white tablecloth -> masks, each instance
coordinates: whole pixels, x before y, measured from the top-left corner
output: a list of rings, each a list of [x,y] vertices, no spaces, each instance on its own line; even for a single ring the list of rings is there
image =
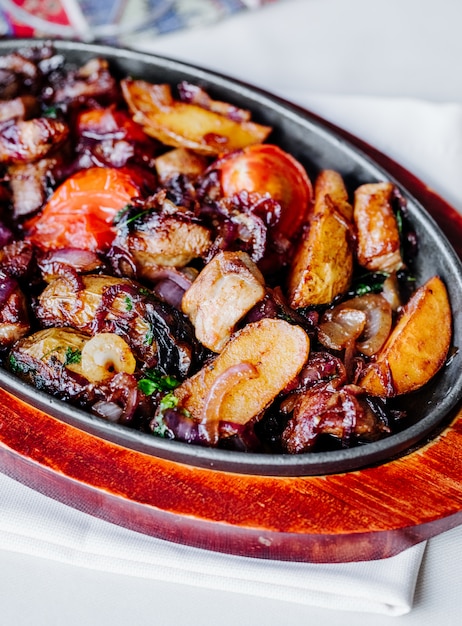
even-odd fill
[[[142,48],[204,65],[272,90],[305,105],[374,144],[412,170],[462,210],[462,185],[459,173],[462,169],[462,85],[450,68],[462,55],[462,45],[456,37],[462,11],[456,1],[445,0],[437,4],[414,0],[392,0],[385,2],[326,0],[284,1],[256,12],[243,14],[210,27],[171,35],[163,39],[139,43]],[[47,532],[47,514],[52,529],[60,527],[72,538],[76,532],[74,513],[22,488],[12,491],[8,479],[3,480],[3,522],[19,514],[22,524],[16,528],[16,539],[10,542],[4,531],[0,547],[0,600],[2,604],[2,623],[22,626],[28,624],[118,624],[233,625],[239,622],[274,625],[283,623],[353,624],[390,624],[396,617],[370,614],[367,606],[335,605],[335,609],[319,608],[329,603],[291,601],[270,590],[265,594],[236,592],[236,587],[210,582],[198,587],[196,580],[166,575],[164,582],[140,572],[100,566],[93,570],[81,564],[75,551],[66,558],[56,558],[56,552],[43,550],[43,537]],[[457,624],[462,610],[462,598],[458,590],[462,569],[457,556],[462,548],[462,529],[455,529],[428,542],[422,562],[411,612],[398,619],[406,625]],[[105,545],[97,544],[92,552],[105,551]],[[412,581],[406,580],[406,589],[413,588]]]

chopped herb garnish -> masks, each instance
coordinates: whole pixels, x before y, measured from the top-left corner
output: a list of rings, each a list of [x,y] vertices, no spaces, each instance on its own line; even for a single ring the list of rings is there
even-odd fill
[[[178,404],[179,400],[178,399],[173,393],[169,392],[162,398],[159,405],[159,409],[162,414],[165,410],[175,408]]]
[[[153,434],[163,438],[171,438],[172,434],[170,430],[164,420],[164,412],[169,409],[173,409],[177,406],[179,401],[177,397],[172,393],[168,391],[160,401],[157,414],[151,426]]]
[[[354,283],[351,290],[352,294],[356,296],[362,296],[369,293],[380,293],[383,288],[383,284],[390,274],[383,272],[371,272],[359,276]]]
[[[147,395],[151,395],[156,392],[161,391],[169,391],[174,389],[181,383],[171,375],[163,375],[158,370],[152,369],[147,369],[143,378],[138,381],[138,386],[141,391]]]
[[[10,354],[8,359],[9,363],[9,365],[13,373],[18,374],[27,374],[30,370],[31,372],[31,367],[23,363],[19,362],[13,354]]]
[[[146,333],[144,339],[144,344],[148,346],[152,345],[154,340],[154,333],[152,328],[150,328]]]
[[[77,364],[81,362],[81,352],[82,351],[77,348],[73,349],[72,347],[68,346],[66,347],[64,365],[66,366],[72,364]]]
[[[124,223],[126,226],[134,222],[139,218],[144,216],[146,212],[146,210],[143,210],[130,217],[127,219],[126,219]]]
[[[128,204],[121,209],[117,212],[113,219],[113,224],[118,224],[119,222],[124,216],[132,207],[132,205]]]
[[[400,238],[402,237],[403,233],[403,217],[402,210],[398,209],[395,214],[399,234]]]
[[[125,299],[125,303],[126,311],[129,312],[133,310],[133,302],[130,296],[126,296]]]
[[[49,106],[43,111],[43,115],[44,117],[56,119],[58,116],[58,108],[55,106]]]
[[[155,425],[153,425],[152,430],[153,434],[159,437],[164,438],[170,438],[170,431],[167,426],[163,421],[157,421],[157,418],[156,421]]]

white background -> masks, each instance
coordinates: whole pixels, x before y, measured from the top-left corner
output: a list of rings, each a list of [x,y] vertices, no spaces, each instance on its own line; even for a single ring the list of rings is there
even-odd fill
[[[457,0],[287,0],[252,13],[243,14],[207,28],[169,36],[143,45],[153,51],[214,69],[300,101],[321,95],[424,99],[433,102],[462,102],[461,66],[462,62],[462,3]],[[297,624],[362,625],[388,626],[393,623],[418,626],[433,625],[448,626],[458,624],[462,613],[462,596],[460,592],[462,531],[456,529],[429,542],[417,587],[414,610],[406,616],[399,618],[326,610],[232,594],[109,574],[6,551],[0,552],[0,623],[9,626],[44,625],[155,626],[231,626],[253,624],[268,626]],[[333,119],[342,123],[342,111],[334,108],[329,112]],[[460,190],[453,187],[450,192],[457,198]]]

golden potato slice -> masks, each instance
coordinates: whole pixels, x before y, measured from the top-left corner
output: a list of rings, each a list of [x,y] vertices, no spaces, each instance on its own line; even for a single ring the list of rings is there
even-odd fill
[[[392,205],[392,199],[395,192],[395,186],[389,182],[364,184],[355,191],[354,206],[354,220],[357,232],[357,258],[360,265],[371,271],[380,271],[393,272],[403,267],[403,263],[400,248],[400,236],[397,221]]]
[[[175,148],[157,157],[155,161],[156,169],[160,182],[164,183],[174,176],[181,174],[195,178],[203,174],[208,164],[207,158],[192,151],[185,148]]]
[[[187,410],[195,420],[203,420],[210,399],[220,382],[237,367],[242,366],[247,368],[247,372],[238,380],[234,377],[219,402],[219,418],[235,423],[244,424],[263,411],[286,386],[296,377],[308,358],[310,345],[309,337],[302,328],[282,320],[265,318],[257,322],[247,325],[230,340],[221,353],[214,361],[206,365],[196,374],[182,383],[173,393],[179,398],[179,406]]]
[[[448,353],[452,332],[452,319],[450,305],[446,287],[440,278],[435,276],[430,279],[416,291],[405,306],[402,314],[384,346],[378,353],[375,361],[367,367],[359,384],[368,393],[375,396],[390,397],[407,393],[416,390],[428,382],[444,364]]]
[[[155,85],[141,80],[126,79],[121,81],[123,94],[135,121],[141,125],[147,134],[170,146],[188,148],[204,155],[216,155],[245,147],[252,144],[264,142],[272,128],[247,121],[237,121],[223,115],[200,106],[175,100],[172,95],[170,86],[166,84]]]
[[[259,269],[246,253],[239,251],[222,251],[215,256],[204,268],[190,287],[185,293],[182,300],[182,310],[190,319],[195,327],[196,336],[204,346],[215,352],[220,352],[231,336],[238,321],[258,302],[265,296],[264,279]]]
[[[344,293],[349,287],[353,271],[353,251],[351,242],[352,218],[352,208],[348,201],[347,192],[342,177],[336,171],[324,170],[318,177],[315,184],[315,202],[313,216],[309,229],[304,233],[296,251],[289,276],[288,290],[291,307],[297,308],[329,303],[338,295]]]

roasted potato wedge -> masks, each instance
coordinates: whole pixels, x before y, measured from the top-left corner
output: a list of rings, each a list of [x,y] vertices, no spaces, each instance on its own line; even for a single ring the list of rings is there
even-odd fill
[[[179,406],[188,411],[193,419],[202,421],[206,429],[215,430],[218,420],[224,420],[238,424],[245,424],[264,410],[278,394],[296,377],[308,358],[310,346],[308,335],[299,327],[282,320],[265,318],[257,322],[248,324],[231,339],[220,354],[195,375],[181,384],[174,392],[179,401]],[[235,376],[230,377],[235,368],[246,367],[244,375],[237,382]]]
[[[155,161],[156,170],[161,183],[165,183],[171,178],[178,175],[185,175],[194,178],[204,173],[208,163],[207,158],[203,156],[185,148],[174,148],[157,157]]]
[[[140,80],[125,79],[121,81],[123,94],[135,121],[141,125],[147,134],[170,146],[188,148],[201,154],[216,155],[242,148],[248,145],[263,142],[271,132],[271,128],[248,121],[236,121],[224,115],[197,105],[178,101],[173,98],[170,85],[164,84],[153,84]]]
[[[364,184],[356,189],[354,200],[354,218],[357,234],[357,259],[359,264],[369,270],[391,272],[399,270],[404,266],[401,254],[401,245],[398,224],[392,205],[392,200],[395,193],[395,186],[389,182]]]
[[[291,306],[297,308],[330,303],[334,298],[348,289],[353,274],[352,219],[352,208],[348,201],[348,196],[342,177],[336,171],[324,170],[318,177],[315,184],[315,200],[313,216],[309,228],[302,236],[294,257],[288,279],[288,293]]]
[[[190,319],[195,327],[196,337],[206,347],[215,352],[220,352],[231,336],[238,321],[258,302],[265,296],[264,279],[259,269],[246,253],[226,251],[218,253],[204,268],[188,290],[184,294],[182,301],[182,310]]]
[[[450,304],[446,288],[441,279],[435,276],[430,279],[415,292],[404,308],[401,316],[382,349],[377,353],[375,361],[366,367],[359,384],[368,393],[374,396],[390,397],[407,393],[417,390],[429,381],[445,363],[450,345],[452,332],[452,321]]]

